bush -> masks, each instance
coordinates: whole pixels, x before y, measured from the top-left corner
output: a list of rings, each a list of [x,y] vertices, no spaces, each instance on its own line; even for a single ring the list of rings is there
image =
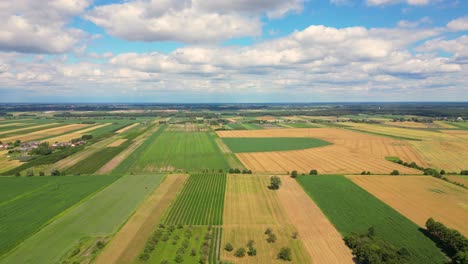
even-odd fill
[[[45,173],[42,171],[40,171],[39,174],[39,176],[45,176]]]
[[[34,171],[32,170],[28,170],[26,175],[27,177],[31,177],[34,176]]]
[[[309,175],[318,175],[318,171],[316,169],[312,169],[309,173]]]
[[[183,255],[179,254],[178,253],[174,259],[175,262],[178,263],[182,263],[184,260]]]
[[[268,234],[266,235],[272,234],[272,229],[271,228],[267,228],[264,233],[264,234]]]
[[[254,246],[249,246],[249,251],[246,253],[250,256],[256,256],[256,248],[252,247]]]
[[[296,178],[298,174],[299,173],[295,170],[294,169],[291,173],[291,177],[294,178]]]
[[[60,176],[60,171],[56,169],[55,169],[51,171],[51,176]]]
[[[281,248],[279,253],[278,254],[278,259],[284,260],[287,261],[291,261],[292,259],[291,249],[287,247],[282,247],[284,248]]]
[[[273,190],[276,190],[280,188],[281,184],[281,179],[277,176],[272,176],[270,179],[270,183],[271,181],[269,188]]]
[[[139,259],[143,261],[145,261],[149,260],[150,256],[150,255],[146,253],[143,253],[139,255]]]
[[[227,243],[224,248],[226,251],[230,252],[234,249],[231,243]]]
[[[234,255],[234,256],[239,257],[244,257],[246,252],[244,248],[242,247],[238,249],[237,249]]]
[[[441,175],[445,175],[446,174],[445,170],[441,170],[440,173]]]
[[[267,241],[268,243],[272,243],[276,242],[277,238],[275,234],[272,233],[268,235]]]
[[[394,170],[389,174],[392,175],[399,175],[400,174],[398,170]]]
[[[254,240],[249,240],[247,244],[248,247],[253,247],[254,243]]]

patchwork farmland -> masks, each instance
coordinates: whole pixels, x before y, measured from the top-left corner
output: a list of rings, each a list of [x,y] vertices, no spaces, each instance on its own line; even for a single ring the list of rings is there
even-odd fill
[[[354,263],[363,256],[350,241],[350,237],[371,243],[369,256],[403,257],[397,261],[380,259],[378,263],[429,264],[447,263],[453,257],[424,234],[427,219],[432,218],[466,236],[468,227],[466,176],[465,145],[468,136],[463,124],[439,120],[432,124],[414,121],[410,116],[397,116],[358,114],[321,116],[285,114],[273,111],[264,113],[241,111],[236,114],[212,111],[201,119],[196,111],[138,111],[101,112],[38,113],[32,118],[11,117],[0,121],[0,136],[9,140],[0,142],[0,249],[0,263],[83,263],[129,264],[162,263]],[[277,177],[280,182],[277,189],[274,185]]]

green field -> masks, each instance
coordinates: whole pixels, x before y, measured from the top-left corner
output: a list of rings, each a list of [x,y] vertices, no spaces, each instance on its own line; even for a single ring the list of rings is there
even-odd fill
[[[235,153],[250,152],[260,152],[279,151],[294,150],[310,148],[326,146],[332,144],[323,140],[312,138],[223,138],[224,143],[228,146],[231,151]]]
[[[106,237],[112,235],[121,227],[147,195],[151,193],[157,187],[164,175],[127,175],[120,178],[106,188],[66,213],[48,225],[32,236],[25,240],[22,244],[15,248],[4,257],[0,259],[0,263],[23,263],[46,264],[55,263],[82,239],[88,237]],[[96,178],[104,178],[110,176],[99,176]],[[31,216],[30,222],[37,216]],[[27,207],[34,207],[34,202]],[[81,178],[86,176],[74,177]]]
[[[418,226],[375,197],[364,190],[343,176],[330,176],[300,176],[298,180],[308,194],[317,204],[342,235],[346,235],[352,232],[361,233],[365,233],[370,226],[375,228],[377,236],[393,244],[398,248],[404,247],[409,250],[411,256],[410,263],[419,263],[423,264],[434,263],[445,263],[444,256],[431,240],[420,231]]]
[[[131,142],[127,141],[119,146],[115,147],[106,147],[99,151],[84,159],[68,169],[66,172],[68,174],[91,174],[97,171],[118,154],[126,148],[128,147]]]
[[[200,171],[206,169],[218,171],[220,169],[226,170],[229,166],[215,142],[208,132],[181,132],[165,131],[157,137],[140,157],[132,170],[144,172],[171,171],[179,170],[192,171]]]
[[[465,122],[444,122],[455,127],[460,128],[458,129],[468,130],[468,122],[464,121]]]
[[[171,207],[164,220],[164,224],[209,225],[218,225],[222,224],[224,203],[224,195],[226,187],[226,174],[191,174],[176,200]]]
[[[54,217],[86,197],[116,180],[115,176],[102,177],[90,176],[77,177],[69,176],[61,177],[30,177],[26,178],[20,177],[0,177],[0,255],[5,254],[9,250],[23,241],[49,222]]]

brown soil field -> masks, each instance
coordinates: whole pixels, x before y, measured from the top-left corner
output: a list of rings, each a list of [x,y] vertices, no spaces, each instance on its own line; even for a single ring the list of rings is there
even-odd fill
[[[109,144],[108,147],[115,147],[119,146],[126,141],[128,140],[126,139],[119,139]]]
[[[318,138],[333,143],[333,145],[302,150],[286,151],[241,153],[237,154],[240,161],[248,168],[256,172],[286,173],[296,169],[300,172],[308,172],[312,169],[317,169],[321,173],[335,174],[352,173],[359,173],[364,170],[377,174],[386,174],[395,169],[405,174],[421,174],[420,171],[402,166],[385,160],[385,156],[397,156],[406,161],[414,161],[422,166],[426,165],[425,161],[407,142],[399,140],[341,129],[329,128],[313,128],[309,129],[295,129],[235,131],[216,131],[220,137],[305,137]]]
[[[133,124],[132,124],[116,131],[117,134],[123,133],[139,125],[139,123],[135,123]]]
[[[45,124],[41,125],[31,126],[20,128],[10,130],[2,132],[1,131],[0,137],[1,135],[2,134],[7,134],[19,132],[26,130],[39,128],[49,126],[59,124],[57,123],[48,123],[50,124]],[[7,141],[7,138],[4,138],[3,141]],[[16,134],[20,134],[22,133],[18,133]],[[8,125],[10,125],[9,123]]]
[[[296,180],[289,177],[282,177],[282,186],[278,191],[278,195],[287,215],[296,228],[299,234],[299,238],[303,243],[315,263],[324,263],[335,264],[353,263],[353,257],[350,250],[345,244],[340,234],[318,207],[303,190]]]
[[[277,260],[276,256],[282,246],[286,246],[290,247],[292,251],[293,259],[292,263],[311,263],[311,260],[300,239],[293,239],[292,235],[296,230],[292,223],[288,221],[285,210],[279,200],[277,192],[268,189],[269,177],[264,175],[239,175],[229,174],[227,180],[223,224],[222,248],[226,243],[230,243],[236,248],[243,247],[247,248],[246,244],[250,240],[254,240],[257,251],[257,255],[254,257],[237,258],[233,256],[234,251],[230,252],[222,249],[221,255],[221,259],[231,261],[235,263],[283,263],[283,261]],[[277,237],[276,243],[267,243],[265,232],[266,228],[272,228],[273,232]]]
[[[69,124],[71,125],[66,125],[58,127],[41,130],[22,135],[13,136],[6,138],[0,140],[7,142],[11,141],[20,140],[23,142],[45,138],[52,135],[56,135],[65,133],[69,131],[78,129],[83,128],[88,126],[90,125],[84,124]]]
[[[0,173],[3,172],[10,170],[21,165],[22,163],[18,160],[13,160],[7,157],[8,153],[7,155],[8,151],[6,150],[4,151],[0,151]]]
[[[175,198],[182,187],[188,175],[182,174],[167,175],[164,180],[147,199],[143,202],[132,216],[127,222],[119,231],[105,248],[103,252],[98,256],[94,263],[98,264],[101,263],[105,264],[116,263],[132,263],[142,251],[147,240],[151,235],[164,212]]]
[[[68,142],[72,140],[73,139],[80,138],[85,134],[90,131],[106,126],[110,125],[112,123],[104,123],[106,124],[101,124],[94,126],[90,127],[77,131],[67,134],[61,135],[56,137],[50,138],[45,141],[47,141],[51,144],[55,143],[56,142]]]
[[[466,236],[468,235],[468,194],[468,190],[445,181],[429,176],[348,176],[351,180],[366,190],[404,215],[417,224],[423,227],[428,218],[433,217],[436,221],[440,221],[449,227],[458,230]]]
[[[463,184],[467,187],[468,187],[468,176],[456,175],[445,175],[446,179],[447,177],[449,181],[455,182]]]

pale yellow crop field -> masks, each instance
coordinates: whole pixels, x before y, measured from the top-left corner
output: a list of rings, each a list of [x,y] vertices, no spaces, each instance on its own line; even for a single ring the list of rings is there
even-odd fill
[[[8,151],[6,150],[2,151],[0,151],[0,173],[11,170],[12,169],[21,165],[22,163],[18,160],[14,160],[7,157],[7,155]]]
[[[25,134],[12,136],[10,137],[0,139],[1,140],[5,142],[15,141],[16,140],[20,140],[23,142],[44,138],[55,135],[66,133],[66,132],[82,128],[89,126],[88,124],[71,124],[67,125],[41,130]]]
[[[47,139],[46,141],[52,144],[56,142],[68,142],[73,139],[80,138],[88,132],[96,129],[110,125],[112,123],[103,123],[105,124],[101,124],[94,126],[90,127],[77,131],[67,134],[62,135],[55,137]]]

